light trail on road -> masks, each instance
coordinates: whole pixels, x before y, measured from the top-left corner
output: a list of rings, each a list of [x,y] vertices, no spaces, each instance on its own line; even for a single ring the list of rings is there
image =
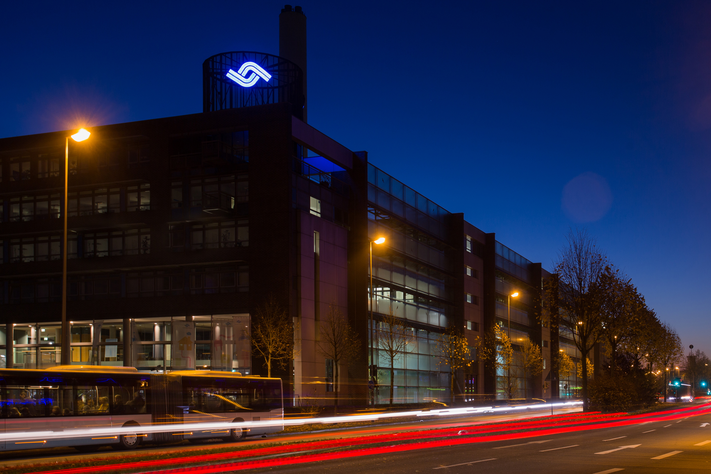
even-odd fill
[[[294,445],[261,448],[253,450],[169,459],[50,471],[40,474],[80,474],[110,472],[120,469],[164,469],[152,472],[167,474],[193,472],[197,474],[265,468],[374,455],[399,453],[409,451],[487,442],[522,439],[568,433],[585,430],[592,430],[668,420],[681,419],[711,413],[711,403],[697,407],[689,407],[658,414],[634,415],[630,416],[590,414],[581,414],[577,417],[568,415],[558,418],[491,425],[473,425],[463,431],[461,427],[372,436],[359,438],[310,442]],[[165,470],[168,466],[179,464],[203,463],[218,462],[211,466],[195,466]],[[331,452],[304,453],[306,451],[319,451],[355,447],[360,449]],[[252,458],[281,456],[277,459],[235,459],[246,455]],[[395,442],[408,444],[366,447],[375,444],[389,444]]]

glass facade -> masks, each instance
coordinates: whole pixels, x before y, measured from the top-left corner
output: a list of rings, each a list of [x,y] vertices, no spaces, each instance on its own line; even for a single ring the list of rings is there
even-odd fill
[[[371,239],[382,235],[386,235],[386,242],[373,250],[373,309],[376,314],[391,314],[402,319],[410,328],[415,343],[408,345],[408,351],[394,362],[394,372],[391,378],[390,361],[378,349],[373,362],[378,368],[378,388],[375,395],[376,403],[389,403],[390,385],[394,388],[395,403],[422,403],[450,398],[450,369],[441,364],[435,349],[439,336],[450,326],[454,305],[450,284],[455,267],[448,257],[446,218],[449,212],[381,170],[368,164],[369,235]]]
[[[496,399],[508,399],[508,394],[506,389],[508,377],[511,377],[514,398],[532,398],[534,375],[526,375],[521,351],[524,341],[528,340],[540,346],[536,330],[537,322],[533,305],[534,293],[540,286],[534,282],[531,273],[531,262],[499,242],[495,242],[495,288],[496,292],[495,303],[495,321],[503,327],[505,331],[510,332],[510,338],[514,352],[510,370],[498,369],[496,376]],[[516,291],[518,296],[510,297]]]

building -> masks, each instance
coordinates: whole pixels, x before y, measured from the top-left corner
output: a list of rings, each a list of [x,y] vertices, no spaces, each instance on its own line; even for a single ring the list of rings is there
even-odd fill
[[[71,344],[68,360],[73,364],[126,365],[156,371],[188,368],[237,371],[247,374],[265,374],[262,361],[252,355],[250,329],[257,307],[274,296],[292,317],[296,352],[292,366],[275,372],[285,380],[285,390],[296,405],[331,397],[333,364],[318,351],[319,330],[327,314],[334,311],[346,318],[363,342],[357,361],[341,368],[340,388],[348,403],[389,402],[389,386],[394,383],[396,402],[421,402],[449,398],[451,371],[436,358],[437,341],[449,327],[460,327],[473,347],[477,337],[495,324],[505,324],[516,341],[526,339],[545,344],[556,336],[542,328],[540,296],[543,270],[482,231],[372,164],[367,153],[351,151],[306,123],[306,19],[300,8],[285,7],[280,17],[280,57],[264,53],[232,52],[215,55],[204,62],[204,112],[192,115],[94,127],[90,139],[79,144],[67,139],[70,131],[0,139],[0,351],[7,367],[45,368],[61,364],[64,161],[68,153],[67,315]],[[371,336],[390,312],[405,322],[415,342],[397,362],[391,381],[389,367]],[[455,391],[469,398],[500,396],[500,374],[491,373],[480,363],[455,376]],[[547,373],[528,377],[516,366],[517,396],[543,396]],[[386,244],[372,246],[372,239],[384,235]],[[370,295],[371,245],[373,291]],[[507,301],[514,290],[522,296]]]

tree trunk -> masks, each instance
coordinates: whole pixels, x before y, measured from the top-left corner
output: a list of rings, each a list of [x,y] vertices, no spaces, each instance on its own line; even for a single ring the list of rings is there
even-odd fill
[[[584,412],[588,412],[589,408],[588,396],[588,392],[587,357],[588,351],[581,353],[582,357],[582,387],[583,409]]]
[[[394,391],[394,370],[393,361],[391,358],[390,364],[390,368],[391,382],[390,386],[389,403],[391,407],[393,403]]]
[[[334,414],[338,413],[337,412],[338,402],[339,376],[339,372],[338,365],[334,359]]]

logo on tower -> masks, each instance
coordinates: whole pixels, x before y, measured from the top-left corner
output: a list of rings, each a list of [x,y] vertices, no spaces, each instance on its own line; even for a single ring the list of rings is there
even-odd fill
[[[268,83],[272,76],[265,70],[254,62],[244,62],[237,72],[230,69],[226,75],[227,77],[243,87],[251,87],[255,85],[260,78],[264,79]]]

